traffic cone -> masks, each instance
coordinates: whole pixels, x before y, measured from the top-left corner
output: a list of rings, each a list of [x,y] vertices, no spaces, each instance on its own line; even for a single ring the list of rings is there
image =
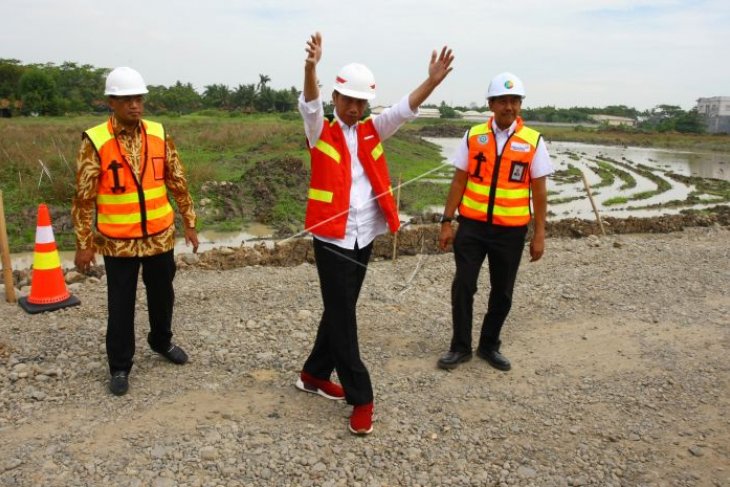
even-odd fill
[[[32,314],[59,309],[80,304],[80,300],[69,293],[65,283],[59,255],[55,241],[48,208],[45,204],[40,204],[38,210],[37,226],[31,282],[31,290],[30,295],[19,299],[19,305],[27,312]]]

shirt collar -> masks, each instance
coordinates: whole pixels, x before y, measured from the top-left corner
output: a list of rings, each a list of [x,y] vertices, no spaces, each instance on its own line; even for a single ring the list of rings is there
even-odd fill
[[[503,130],[498,127],[495,120],[492,120],[492,129],[496,136],[497,135],[509,135],[514,132],[515,128],[516,128],[517,120],[514,121],[508,128]]]
[[[341,118],[337,115],[336,108],[333,112],[335,118],[343,130],[344,131],[351,130],[357,127],[357,123],[351,126],[348,125],[340,119]]]
[[[121,124],[114,115],[111,116],[112,128],[113,132],[115,136],[124,135],[132,135],[140,130],[139,123],[138,124],[133,131],[131,131]]]

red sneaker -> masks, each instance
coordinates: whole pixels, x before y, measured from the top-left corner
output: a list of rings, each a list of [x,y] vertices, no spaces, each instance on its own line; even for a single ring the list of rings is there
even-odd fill
[[[339,385],[328,380],[324,380],[316,378],[307,373],[302,371],[295,384],[297,388],[303,391],[316,394],[332,400],[344,400],[345,396],[343,388]]]
[[[352,416],[351,414],[349,425],[349,431],[354,434],[359,435],[365,435],[370,434],[373,430],[372,422],[373,410],[373,401],[367,404],[357,405],[354,406]]]

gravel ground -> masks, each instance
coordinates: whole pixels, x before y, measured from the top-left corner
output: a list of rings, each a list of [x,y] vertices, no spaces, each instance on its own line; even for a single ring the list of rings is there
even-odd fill
[[[730,364],[728,360],[730,314],[730,230],[718,226],[660,235],[629,235],[548,240],[546,256],[538,263],[523,261],[512,312],[503,332],[503,351],[514,363],[510,373],[499,372],[477,358],[451,372],[436,369],[436,359],[447,348],[450,335],[449,287],[454,270],[452,254],[416,256],[372,263],[360,298],[359,315],[361,352],[371,372],[376,394],[375,432],[367,438],[352,437],[345,429],[351,407],[299,392],[292,385],[312,343],[321,309],[316,271],[310,263],[287,268],[258,266],[219,271],[185,266],[176,279],[175,339],[192,355],[190,364],[180,367],[165,362],[147,349],[144,291],[140,283],[137,324],[137,354],[128,395],[118,398],[108,394],[104,343],[106,287],[95,278],[72,286],[82,306],[39,315],[27,315],[16,305],[1,303],[0,340],[0,486],[472,486],[495,485],[540,486],[730,486]],[[483,271],[476,313],[484,313],[488,283]]]

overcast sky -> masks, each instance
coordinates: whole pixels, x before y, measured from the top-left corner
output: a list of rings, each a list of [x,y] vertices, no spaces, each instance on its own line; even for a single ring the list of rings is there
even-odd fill
[[[200,91],[208,84],[221,83],[231,86],[257,82],[259,73],[268,75],[274,88],[302,87],[305,42],[314,30],[323,34],[323,58],[317,70],[328,97],[337,69],[350,62],[364,62],[375,74],[379,93],[373,105],[393,103],[425,79],[430,52],[446,44],[455,52],[454,70],[427,102],[438,104],[443,100],[452,105],[482,104],[490,77],[507,70],[521,77],[528,91],[524,106],[602,106],[623,104],[644,110],[663,103],[692,108],[697,97],[730,96],[730,2],[726,0],[537,0],[507,1],[477,0],[361,1],[283,0],[275,1],[199,0],[106,2],[102,0],[2,0],[0,11],[0,57],[34,63],[71,61],[98,67],[130,66],[140,71],[148,84],[171,85],[176,81],[189,82]]]

